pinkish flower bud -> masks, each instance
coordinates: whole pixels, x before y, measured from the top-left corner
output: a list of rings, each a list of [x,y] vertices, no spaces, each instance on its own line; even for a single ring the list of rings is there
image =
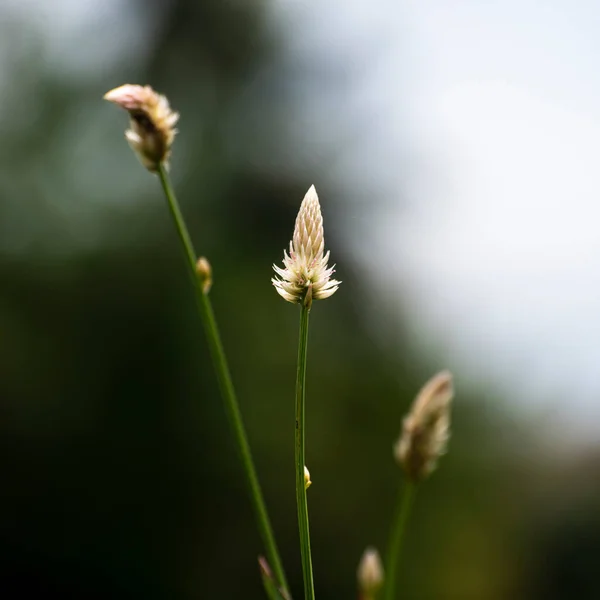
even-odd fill
[[[166,97],[157,93],[149,86],[126,84],[107,92],[103,98],[114,103],[128,111],[130,116],[130,128],[126,132],[126,139],[145,167],[152,172],[157,172],[161,163],[166,166],[176,131],[174,127],[179,118],[178,113],[173,112]]]

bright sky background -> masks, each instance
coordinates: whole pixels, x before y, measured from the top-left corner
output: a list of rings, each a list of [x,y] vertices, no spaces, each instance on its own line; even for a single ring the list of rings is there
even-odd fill
[[[442,346],[441,359],[481,383],[492,381],[515,403],[536,406],[566,420],[573,433],[597,439],[600,434],[600,73],[600,5],[595,2],[504,0],[495,2],[438,0],[397,2],[380,0],[367,3],[336,0],[326,3],[281,0],[278,9],[294,43],[314,57],[357,66],[363,80],[339,107],[343,120],[349,112],[368,125],[361,144],[347,160],[358,178],[366,178],[385,202],[375,208],[379,223],[363,231],[363,217],[354,223],[355,237],[370,235],[371,256],[364,263],[383,266],[374,277],[407,303],[415,334]]]
[[[481,384],[493,382],[516,404],[541,407],[566,418],[576,434],[600,440],[600,68],[600,4],[594,1],[472,0],[372,0],[368,3],[355,0],[273,0],[271,15],[274,30],[289,50],[280,59],[289,80],[297,118],[295,134],[313,142],[312,161],[320,161],[319,150],[334,140],[340,154],[331,176],[343,175],[348,191],[345,205],[335,207],[343,220],[348,247],[381,287],[407,307],[414,334],[428,348],[437,347],[440,361]],[[122,59],[142,60],[143,22],[133,11],[133,3],[115,0],[102,4],[89,0],[4,0],[3,14],[13,11],[36,23],[48,41],[47,60],[70,64],[73,77],[96,72],[89,67],[94,60],[109,67]],[[348,135],[348,124],[355,124],[347,144],[338,142]]]

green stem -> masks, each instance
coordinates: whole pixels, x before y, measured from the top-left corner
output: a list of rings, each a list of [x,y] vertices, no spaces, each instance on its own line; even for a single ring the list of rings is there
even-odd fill
[[[157,172],[168,203],[169,209],[183,247],[196,293],[199,314],[204,327],[209,348],[222,397],[246,477],[251,500],[260,534],[265,545],[267,557],[280,586],[287,592],[288,586],[257,475],[239,407],[210,299],[200,286],[196,274],[197,257],[168,175],[162,164]]]
[[[296,394],[295,447],[296,471],[296,493],[303,574],[304,582],[305,600],[315,600],[311,553],[307,499],[304,474],[305,460],[305,388],[307,353],[309,315],[310,307],[303,305],[301,311],[297,371]]]
[[[394,600],[396,589],[396,578],[398,567],[402,542],[413,503],[416,491],[416,485],[408,481],[401,491],[398,501],[390,540],[386,565],[386,579],[384,600]]]

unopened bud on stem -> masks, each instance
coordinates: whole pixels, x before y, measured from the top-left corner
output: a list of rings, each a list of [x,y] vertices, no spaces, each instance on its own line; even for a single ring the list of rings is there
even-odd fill
[[[452,376],[448,371],[442,371],[429,380],[419,392],[409,413],[404,419],[401,435],[394,447],[394,454],[397,461],[401,464],[410,480],[416,483],[429,475],[435,468],[439,457],[445,453],[450,433],[450,406],[454,394]]]
[[[380,556],[377,550],[372,547],[368,547],[363,554],[357,570],[357,578],[359,590],[361,597],[367,600],[374,598],[376,594],[382,586],[384,579],[384,572]]]
[[[270,579],[273,579],[273,575],[270,567],[267,560],[264,556],[260,555],[258,558],[259,567],[261,572],[261,575]]]
[[[263,556],[259,556],[258,559],[259,567],[263,581],[269,597],[281,598],[283,600],[291,600],[289,596],[285,590],[278,588],[274,576],[267,559]]]
[[[196,267],[196,272],[202,290],[204,294],[208,294],[212,285],[212,269],[210,264],[208,260],[204,257],[200,257],[197,262]]]
[[[308,489],[312,484],[311,478],[310,477],[310,473],[307,467],[305,465],[304,467],[304,475],[305,489]]]
[[[178,113],[172,111],[166,97],[157,93],[149,86],[125,84],[106,93],[104,99],[114,103],[128,111],[130,118],[130,129],[126,131],[126,139],[145,167],[152,172],[158,171],[161,163],[166,166],[176,131],[174,127],[179,118]]]

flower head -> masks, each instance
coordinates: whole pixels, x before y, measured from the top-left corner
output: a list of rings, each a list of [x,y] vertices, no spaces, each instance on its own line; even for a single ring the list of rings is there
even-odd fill
[[[368,599],[373,598],[382,585],[384,580],[384,572],[380,556],[377,550],[372,547],[368,547],[363,554],[358,567],[357,574],[359,589],[363,598]]]
[[[340,282],[330,278],[334,271],[334,267],[328,267],[329,253],[324,254],[324,240],[323,221],[318,197],[315,188],[311,186],[304,198],[297,216],[292,240],[290,244],[289,256],[284,249],[283,269],[273,264],[273,268],[279,277],[272,278],[272,282],[279,294],[286,300],[293,303],[303,303],[309,307],[314,299],[326,299],[338,290]]]
[[[409,478],[414,482],[418,482],[427,476],[435,469],[438,458],[445,453],[450,433],[450,406],[454,394],[452,376],[449,371],[442,371],[430,379],[420,391],[415,400],[410,412],[404,419],[401,435],[394,447],[394,454],[396,459],[403,467]]]
[[[179,118],[178,113],[172,111],[166,97],[157,93],[149,86],[125,84],[106,93],[104,99],[114,103],[128,111],[130,118],[130,128],[126,132],[126,139],[145,167],[152,172],[158,171],[160,164],[167,163],[174,137],[177,132],[174,127]]]

